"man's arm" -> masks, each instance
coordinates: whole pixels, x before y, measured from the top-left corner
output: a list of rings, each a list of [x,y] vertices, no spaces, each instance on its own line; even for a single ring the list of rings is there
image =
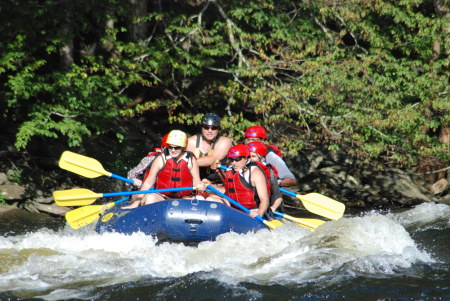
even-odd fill
[[[272,169],[270,172],[270,182],[272,191],[271,192],[270,200],[273,201],[272,205],[270,206],[272,211],[273,212],[277,210],[282,203],[283,199],[282,198],[282,194],[279,187],[278,180],[273,171]],[[290,178],[285,178],[288,179]]]
[[[140,187],[142,183],[142,182],[138,177],[144,174],[144,173],[153,161],[155,159],[155,155],[150,157],[146,156],[140,162],[137,166],[130,170],[127,174],[127,178],[135,181],[135,185],[136,187]]]
[[[188,167],[191,174],[193,178],[193,186],[197,187],[197,185],[202,184],[202,182],[200,178],[199,167],[197,163],[197,161],[195,157],[192,157],[191,166]]]
[[[257,214],[258,215],[262,217],[267,210],[269,206],[269,196],[268,194],[266,182],[266,178],[262,171],[256,168],[252,168],[251,172],[252,174],[252,184],[256,189],[260,202],[258,209]],[[255,217],[255,215],[254,211],[250,213],[250,216]]]
[[[272,152],[269,152],[266,157],[266,162],[272,165],[276,168],[278,172],[278,176],[281,181],[279,186],[286,187],[292,186],[296,184],[296,180],[294,175],[293,174],[289,169],[286,164],[279,156]]]
[[[200,167],[210,167],[211,165],[217,161],[221,161],[222,160],[227,156],[228,152],[232,145],[232,141],[231,139],[227,137],[221,136],[218,141],[217,141],[212,154],[207,156],[202,157],[197,159],[197,162]]]
[[[289,178],[285,178],[281,180],[280,179],[280,183],[279,186],[282,187],[289,187],[293,186],[297,183],[296,179]]]
[[[157,176],[159,172],[164,166],[164,162],[162,156],[158,156],[154,161],[150,169],[149,176],[146,178],[141,187],[140,190],[149,190],[155,184]],[[135,195],[135,199],[138,200],[142,199],[144,196],[144,194],[137,194],[139,195]]]
[[[196,145],[196,140],[197,136],[196,135],[192,135],[194,136],[189,137],[187,141],[186,151],[187,149],[187,151],[194,152]]]

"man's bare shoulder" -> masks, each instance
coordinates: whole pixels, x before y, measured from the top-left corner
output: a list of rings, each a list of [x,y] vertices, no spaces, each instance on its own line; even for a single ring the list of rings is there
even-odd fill
[[[188,139],[188,141],[195,141],[197,138],[197,134],[193,134],[195,135],[191,135]]]
[[[187,150],[189,151],[193,151],[195,149],[196,141],[196,137],[198,136],[194,135],[192,136],[190,136],[187,140]]]
[[[220,136],[220,137],[217,142],[217,143],[224,144],[230,144],[234,143],[231,141],[233,140],[228,137],[224,136]]]

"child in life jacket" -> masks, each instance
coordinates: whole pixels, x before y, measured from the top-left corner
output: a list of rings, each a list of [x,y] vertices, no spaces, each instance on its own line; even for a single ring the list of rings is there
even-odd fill
[[[190,152],[185,151],[187,137],[185,133],[179,130],[173,130],[168,134],[167,141],[167,154],[163,153],[155,158],[152,164],[148,175],[141,186],[140,190],[149,190],[152,186],[156,189],[165,189],[185,187],[195,186],[199,190],[205,190],[206,186],[201,181],[199,175],[199,169],[194,155]],[[123,207],[123,209],[128,209],[161,201],[171,198],[189,198],[193,197],[191,191],[182,191],[178,192],[153,193],[143,194],[136,194],[133,203],[129,206]]]
[[[269,208],[269,197],[270,185],[261,167],[254,163],[250,159],[250,153],[246,145],[239,144],[230,148],[227,157],[230,162],[231,160],[231,166],[225,173],[223,186],[213,185],[213,187],[230,197],[251,211],[250,216],[254,217],[258,215],[262,217],[267,217],[267,213]],[[203,183],[206,185],[212,185],[210,181],[206,179],[202,179]]]
[[[255,163],[262,168],[264,172],[266,177],[270,183],[271,187],[270,196],[270,208],[272,212],[273,212],[280,208],[283,200],[282,195],[278,183],[278,172],[276,168],[270,164],[265,162],[265,158],[267,154],[267,147],[264,143],[260,142],[251,142],[247,144],[247,146],[250,152],[250,160]]]

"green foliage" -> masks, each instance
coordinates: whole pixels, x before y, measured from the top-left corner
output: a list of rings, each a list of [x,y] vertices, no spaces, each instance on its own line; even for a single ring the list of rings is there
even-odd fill
[[[23,184],[22,177],[23,170],[22,168],[18,169],[17,168],[15,169],[11,169],[9,173],[8,171],[7,177],[9,181],[20,184]]]
[[[0,206],[3,206],[8,205],[5,200],[3,193],[0,193]]]
[[[124,1],[45,1],[29,0],[20,2],[8,1],[0,11],[4,29],[0,35],[0,92],[5,102],[1,104],[3,117],[20,124],[15,147],[24,148],[33,136],[65,137],[69,146],[79,145],[84,137],[111,131],[111,122],[118,118],[128,118],[166,108],[169,121],[175,124],[197,125],[204,112],[224,112],[223,125],[224,131],[238,142],[248,125],[259,124],[269,129],[271,142],[279,145],[286,153],[293,154],[312,143],[323,143],[331,150],[343,149],[349,153],[369,159],[381,157],[402,164],[414,164],[416,159],[432,156],[448,160],[448,150],[438,140],[438,130],[450,126],[450,103],[448,88],[450,71],[448,19],[431,0],[375,1],[349,1],[332,3],[323,0],[298,2],[285,0],[180,2],[166,1],[143,12]],[[64,51],[71,47],[71,62],[64,61]],[[124,140],[123,134],[117,134],[118,140]]]

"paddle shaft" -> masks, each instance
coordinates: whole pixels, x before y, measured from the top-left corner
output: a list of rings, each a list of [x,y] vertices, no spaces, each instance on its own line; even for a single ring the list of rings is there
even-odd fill
[[[183,187],[179,188],[157,189],[138,191],[117,192],[111,193],[93,193],[95,192],[82,194],[68,195],[58,196],[55,200],[60,202],[69,201],[89,199],[93,199],[91,203],[95,201],[95,199],[103,197],[127,196],[131,195],[151,193],[175,192],[180,191],[194,190],[195,187]],[[69,190],[67,191],[62,191],[65,193],[69,192],[70,194],[74,194]],[[87,189],[86,192],[90,192]]]
[[[134,185],[135,183],[134,181],[124,177],[111,173],[111,177],[114,178],[127,182]]]
[[[243,211],[248,214],[250,214],[251,211],[239,203],[221,192],[210,185],[209,185],[206,187],[215,193],[226,199],[231,203],[242,210]],[[259,221],[265,224],[266,224],[264,219],[258,215],[254,217]]]
[[[126,197],[112,203],[114,204],[115,205],[116,205],[124,202],[128,200],[129,198],[130,197]]]
[[[284,188],[281,188],[280,186],[280,191],[291,196],[296,197],[299,195],[295,193]]]
[[[175,188],[159,189],[155,189],[139,191],[118,192],[110,193],[103,193],[102,196],[105,197],[123,196],[128,195],[144,194],[151,193],[176,192],[181,191],[193,190],[196,188],[194,187],[182,187],[180,188]]]

